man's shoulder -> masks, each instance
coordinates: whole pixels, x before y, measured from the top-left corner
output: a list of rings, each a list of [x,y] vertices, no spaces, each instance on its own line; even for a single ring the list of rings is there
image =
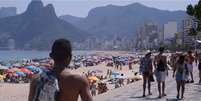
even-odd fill
[[[62,78],[66,80],[71,80],[73,82],[81,82],[79,83],[83,82],[86,82],[87,81],[86,77],[76,74],[68,72],[69,71],[64,71],[61,75]]]

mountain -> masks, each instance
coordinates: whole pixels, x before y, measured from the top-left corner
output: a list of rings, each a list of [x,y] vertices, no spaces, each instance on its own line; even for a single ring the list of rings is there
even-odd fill
[[[72,41],[73,42],[82,42],[88,34],[88,33],[77,28],[71,24],[65,21],[58,18],[55,12],[54,8],[52,4],[48,4],[47,6],[44,6],[42,1],[40,0],[32,0],[27,9],[25,12],[19,15],[8,17],[1,19],[0,20],[0,38],[7,36],[7,39],[14,39],[15,41],[16,47],[20,49],[24,48],[39,49],[49,49],[53,41],[58,38],[66,38]]]
[[[0,18],[2,18],[10,16],[15,16],[17,12],[17,8],[15,7],[1,7],[0,10]]]
[[[83,18],[70,15],[62,15],[64,16],[60,16],[59,18],[68,22],[74,25],[76,25],[81,21],[85,18]]]
[[[109,36],[107,35],[113,36],[117,35],[130,36],[136,33],[137,29],[145,23],[149,22],[153,22],[158,24],[161,26],[169,21],[175,21],[181,24],[182,20],[186,14],[184,11],[173,11],[161,10],[154,8],[147,7],[141,4],[137,3],[135,3],[125,6],[121,6],[109,5],[101,7],[98,7],[91,10],[86,18],[78,20],[70,20],[76,22],[71,22],[72,24],[95,35],[96,36]],[[71,19],[76,19],[78,18],[73,18],[67,19],[70,17],[62,18],[67,21]]]

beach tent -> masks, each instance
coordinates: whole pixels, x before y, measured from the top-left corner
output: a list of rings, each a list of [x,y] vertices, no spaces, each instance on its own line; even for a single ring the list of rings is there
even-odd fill
[[[89,79],[88,80],[96,81],[101,80],[95,76],[91,76],[87,78]]]

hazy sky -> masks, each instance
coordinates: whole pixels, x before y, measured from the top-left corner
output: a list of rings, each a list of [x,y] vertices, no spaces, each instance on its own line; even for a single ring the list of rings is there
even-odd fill
[[[143,4],[147,6],[165,10],[185,10],[187,5],[191,3],[192,4],[194,4],[198,2],[200,0],[42,0],[46,6],[48,3],[52,3],[54,6],[56,10],[57,15],[63,15],[68,14],[76,16],[83,17],[87,16],[88,13],[90,9],[101,6],[105,6],[110,4],[123,6],[126,5],[137,2]],[[32,0],[0,0],[0,7],[3,7],[14,6],[18,8],[18,13],[20,13],[26,10],[27,6],[30,2]]]

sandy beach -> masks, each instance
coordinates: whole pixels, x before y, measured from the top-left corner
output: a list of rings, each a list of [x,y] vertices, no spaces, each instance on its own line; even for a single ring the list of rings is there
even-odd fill
[[[170,71],[169,76],[167,79],[167,88],[166,88],[168,96],[161,99],[157,99],[158,94],[157,89],[157,83],[155,82],[152,83],[152,91],[153,95],[142,98],[142,81],[138,81],[124,86],[116,89],[114,89],[114,85],[107,83],[107,87],[109,88],[109,91],[105,93],[98,95],[94,97],[94,101],[144,101],[148,100],[153,101],[177,101],[175,95],[176,97],[176,83],[174,78],[172,78],[172,71]],[[4,83],[0,83],[0,101],[27,101],[28,97],[29,89],[29,83],[25,84],[26,83],[14,84]],[[193,84],[187,84],[186,88],[185,97],[185,101],[201,101],[201,96],[200,98],[201,92],[201,85],[197,84],[199,78],[198,77],[198,73],[197,68],[195,65],[194,71],[195,83]],[[73,74],[74,73],[80,75],[89,71],[97,70],[101,70],[104,77],[107,73],[108,68],[109,69],[115,71],[119,71],[112,67],[107,67],[105,62],[100,64],[95,66],[83,67],[81,67],[75,70],[71,70]],[[135,64],[137,65],[133,65],[133,70],[129,70],[127,65],[123,66],[123,68],[121,72],[127,75],[134,75],[135,72],[138,72],[138,69],[139,65]],[[100,52],[101,55],[104,52]]]
[[[94,97],[94,101],[150,101],[177,101],[175,97],[176,95],[176,84],[174,79],[172,78],[171,73],[170,74],[166,82],[167,82],[167,88],[166,88],[168,96],[162,99],[157,99],[158,94],[157,91],[157,87],[156,82],[152,83],[152,91],[153,95],[148,97],[144,98],[141,97],[142,91],[142,81],[138,81],[128,85],[112,90],[109,91],[100,95],[98,95]],[[29,88],[29,84],[13,84],[1,83],[0,86],[0,101],[27,101],[28,97]],[[183,101],[201,101],[201,96],[200,98],[201,92],[201,85],[199,85],[196,83],[192,84],[187,84],[186,88],[185,97],[186,99]],[[80,68],[80,70],[75,71],[86,71],[92,68],[96,69],[100,67],[90,67],[88,68]],[[197,83],[198,80],[198,73],[195,69],[194,76]]]
[[[29,89],[29,83],[12,84],[6,83],[0,83],[0,101],[27,101],[28,97]],[[102,71],[102,75],[105,76],[106,76],[107,70],[109,69],[114,71],[118,71],[113,67],[107,67],[105,63],[101,63],[103,64],[100,64],[96,66],[85,67],[81,67],[75,70],[71,70],[71,72],[75,74],[82,75],[84,73],[88,73],[86,72],[96,70],[100,70]],[[134,75],[135,70],[137,73],[138,69],[138,65],[133,65],[134,69],[129,71],[128,69],[128,65],[124,66],[123,67],[123,68],[121,72],[127,75]],[[107,86],[109,90],[114,89],[114,86],[109,84]]]

